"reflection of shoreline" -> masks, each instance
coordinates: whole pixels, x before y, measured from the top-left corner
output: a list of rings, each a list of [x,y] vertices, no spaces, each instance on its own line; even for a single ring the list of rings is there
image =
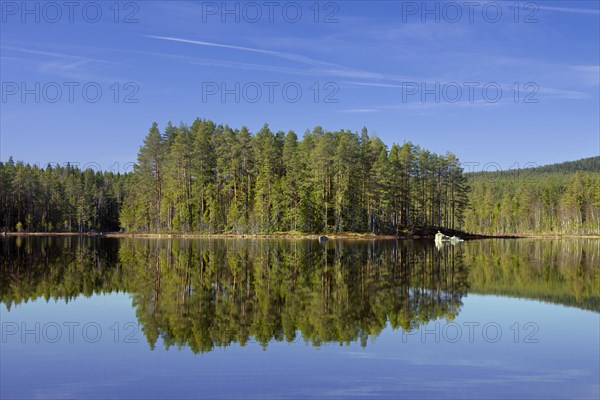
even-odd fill
[[[469,270],[469,291],[473,293],[530,299],[597,312],[600,312],[600,240],[516,240],[514,241],[481,241],[465,246],[464,261]]]
[[[195,352],[204,352],[233,343],[246,343],[251,337],[264,346],[274,340],[294,340],[299,334],[315,346],[331,342],[346,343],[358,341],[364,346],[370,337],[377,336],[387,326],[412,330],[430,321],[441,319],[454,320],[462,305],[462,298],[466,292],[466,272],[451,248],[441,253],[423,242],[411,243],[391,241],[357,242],[332,241],[325,246],[315,241],[232,241],[224,240],[194,241],[116,240],[99,241],[92,238],[17,238],[14,246],[4,246],[11,251],[11,262],[0,262],[3,274],[10,278],[0,285],[1,300],[11,306],[37,297],[74,299],[82,293],[88,295],[117,291],[130,293],[137,319],[151,347],[160,339],[167,346],[188,346]]]
[[[246,342],[251,336],[264,345],[273,340],[293,340],[299,332],[315,346],[328,342],[345,343],[358,340],[363,344],[387,326],[411,331],[430,321],[443,320],[452,321],[461,310],[463,297],[468,293],[509,295],[518,290],[519,297],[546,301],[596,311],[600,309],[599,241],[480,241],[436,249],[431,241],[328,241],[327,245],[311,240],[246,240],[214,239],[208,240],[98,239],[86,237],[18,237],[1,243],[0,274],[0,300],[8,307],[37,298],[73,300],[80,296],[117,292],[130,293],[138,321],[152,347],[161,337],[165,344],[189,346],[196,352],[210,351],[213,347]]]
[[[522,293],[514,294],[502,291],[494,292],[487,292],[470,288],[468,294],[473,295],[511,299],[527,301],[533,301],[556,306],[561,306],[566,308],[589,312],[600,315],[600,303],[597,301],[593,302],[589,305],[585,303],[578,303],[574,302],[570,303],[564,299],[558,300],[551,297],[546,297],[542,296],[536,297]]]

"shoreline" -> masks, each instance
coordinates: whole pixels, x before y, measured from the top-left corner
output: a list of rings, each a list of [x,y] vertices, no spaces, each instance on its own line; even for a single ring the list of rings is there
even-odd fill
[[[314,239],[319,240],[323,235],[330,239],[359,240],[434,240],[432,235],[419,234],[405,235],[358,233],[317,234],[291,233],[249,234],[238,234],[228,233],[217,234],[195,233],[184,234],[182,233],[138,233],[113,232],[97,233],[85,232],[81,233],[77,232],[6,232],[2,237],[29,237],[58,236],[79,237],[134,238],[161,239],[215,239],[219,238],[228,239]],[[559,235],[555,234],[550,235],[538,234],[494,235],[487,235],[469,234],[465,233],[461,235],[466,240],[497,239],[559,239],[570,238],[593,239],[600,239],[600,235],[570,234]]]

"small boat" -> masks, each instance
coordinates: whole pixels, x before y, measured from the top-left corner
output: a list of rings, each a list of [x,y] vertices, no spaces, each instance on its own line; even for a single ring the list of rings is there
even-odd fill
[[[319,241],[323,243],[324,242],[326,242],[330,239],[327,236],[323,235],[319,237]]]

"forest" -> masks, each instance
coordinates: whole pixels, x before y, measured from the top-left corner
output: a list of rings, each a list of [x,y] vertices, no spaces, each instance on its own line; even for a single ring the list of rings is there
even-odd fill
[[[288,232],[299,233],[328,233],[361,232],[402,235],[446,229],[489,235],[505,235],[527,233],[576,234],[600,234],[600,157],[529,169],[465,174],[457,157],[451,153],[439,155],[408,142],[388,146],[364,127],[360,133],[346,130],[329,131],[316,127],[299,138],[295,132],[272,131],[267,124],[254,134],[245,127],[237,130],[199,117],[190,125],[168,123],[161,133],[156,123],[152,124],[140,148],[133,172],[124,174],[79,169],[71,165],[41,167],[10,160],[0,164],[0,229],[4,231],[39,232],[81,232],[218,233],[247,234]]]
[[[34,232],[89,232],[94,230],[111,231],[119,231],[119,213],[124,199],[126,176],[107,172],[96,172],[91,169],[82,170],[69,164],[62,166],[56,165],[43,168],[21,162],[15,162],[10,157],[6,163],[0,163],[0,227],[1,231]]]
[[[437,155],[412,144],[394,145],[389,149],[377,136],[370,136],[365,128],[360,134],[347,131],[330,132],[317,127],[299,139],[294,132],[271,131],[266,123],[254,136],[243,126],[239,131],[198,118],[190,127],[168,125],[162,135],[153,124],[139,152],[138,160],[120,216],[121,226],[128,231],[161,231],[221,233],[320,232],[348,232],[396,233],[418,227],[460,225],[466,203],[467,188],[460,163],[453,154]]]
[[[0,225],[9,230],[82,232],[115,230],[117,217],[121,229],[127,232],[236,233],[308,232],[349,232],[402,233],[433,226],[460,227],[467,202],[466,181],[458,159],[451,153],[440,156],[407,142],[402,145],[393,144],[389,150],[382,140],[363,129],[360,134],[347,131],[330,132],[318,127],[306,132],[300,141],[294,132],[271,131],[267,124],[253,135],[245,126],[238,130],[206,120],[196,119],[191,126],[168,124],[162,133],[153,123],[140,149],[133,174],[120,175],[49,166],[44,169],[10,161],[0,168],[2,184]]]
[[[464,230],[491,235],[522,234],[569,234],[596,235],[600,234],[600,156],[575,161],[527,169],[467,174],[468,183],[471,188],[469,195],[469,209],[465,214]]]

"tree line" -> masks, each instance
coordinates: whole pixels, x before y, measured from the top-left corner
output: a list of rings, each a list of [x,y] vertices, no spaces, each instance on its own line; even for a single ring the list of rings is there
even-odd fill
[[[419,228],[435,226],[460,227],[466,205],[468,188],[458,159],[451,153],[441,156],[407,142],[402,145],[393,144],[390,149],[376,136],[369,135],[365,127],[360,134],[345,130],[331,132],[318,127],[306,132],[300,140],[294,132],[272,131],[266,123],[254,136],[245,126],[238,130],[206,120],[197,119],[189,126],[168,124],[163,133],[153,123],[138,154],[138,158],[120,217],[121,225],[126,231],[231,233],[308,232],[358,232],[391,233],[411,232]]]
[[[15,163],[11,157],[6,163],[0,163],[0,229],[4,231],[63,232],[115,231],[119,229],[119,215],[126,188],[126,177],[112,172],[96,172],[91,169],[82,170],[69,164],[62,166],[49,164],[44,168],[20,162]]]
[[[565,163],[564,172],[560,164],[524,170],[488,173],[468,174],[471,191],[469,195],[470,208],[466,214],[464,228],[469,231],[485,234],[549,233],[554,234],[600,234],[600,156],[578,161]]]
[[[0,231],[73,232],[104,231],[198,233],[254,233],[299,232],[310,233],[365,232],[392,234],[430,233],[444,228],[482,234],[555,233],[560,234],[600,234],[600,157],[529,169],[465,174],[458,159],[451,153],[438,155],[409,142],[388,146],[364,127],[360,133],[346,130],[329,131],[316,127],[299,138],[294,132],[272,131],[266,124],[254,135],[245,127],[235,129],[204,119],[197,119],[190,125],[168,123],[163,132],[153,123],[140,148],[134,171],[126,174],[82,170],[72,165],[39,167],[11,160],[0,164]]]

